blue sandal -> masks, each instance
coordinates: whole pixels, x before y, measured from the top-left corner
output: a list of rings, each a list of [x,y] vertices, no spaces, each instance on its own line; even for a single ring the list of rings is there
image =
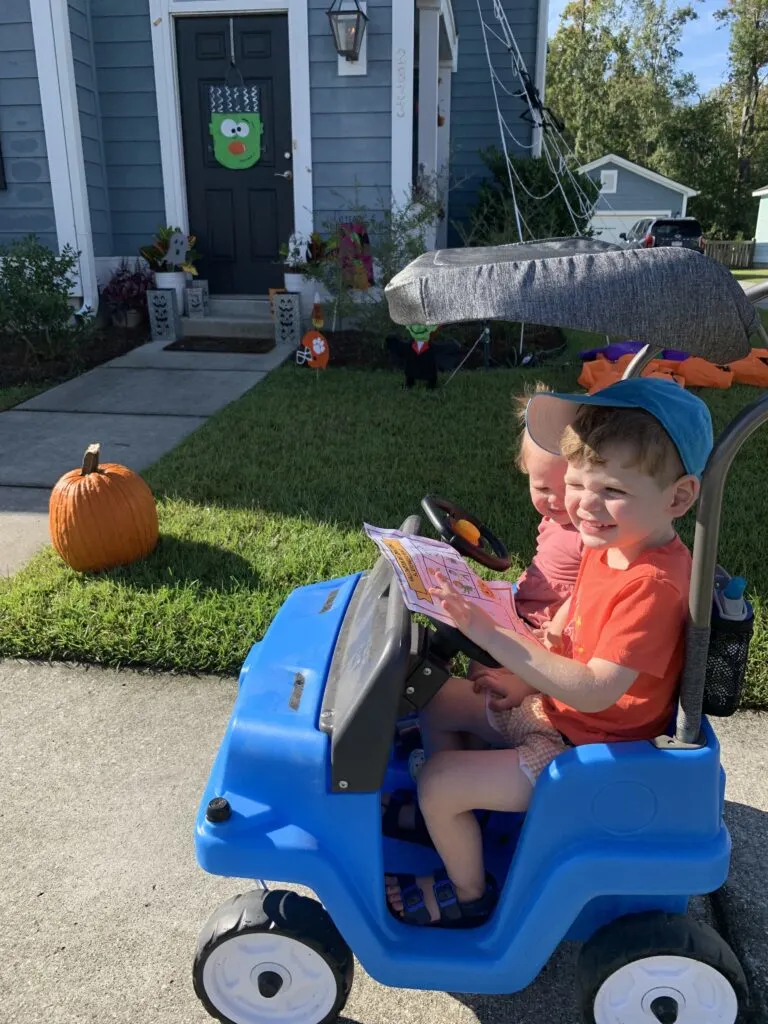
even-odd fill
[[[486,874],[486,889],[483,895],[476,900],[462,903],[457,898],[455,887],[448,877],[445,869],[441,867],[434,874],[433,890],[440,914],[439,920],[433,922],[425,904],[423,890],[417,885],[415,876],[411,874],[394,874],[400,888],[403,910],[398,912],[387,902],[388,909],[398,920],[411,925],[447,928],[468,928],[480,926],[490,917],[498,901],[498,888],[491,874]]]

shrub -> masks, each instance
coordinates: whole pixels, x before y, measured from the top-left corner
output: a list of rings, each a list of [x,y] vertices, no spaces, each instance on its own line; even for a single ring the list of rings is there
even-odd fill
[[[72,347],[90,327],[90,318],[76,316],[70,299],[79,255],[69,244],[58,254],[40,243],[35,236],[31,235],[0,249],[0,332],[23,341],[32,357],[43,355],[51,359],[71,353]]]
[[[102,291],[102,297],[112,310],[123,312],[130,310],[146,311],[146,294],[148,289],[153,287],[153,274],[146,268],[138,265],[133,267],[124,258],[112,275],[109,281]]]
[[[544,158],[513,158],[512,162],[517,206],[523,222],[524,240],[591,234],[588,229],[589,215],[598,195],[595,183],[585,175],[572,170],[572,178],[561,173],[559,186],[557,176]],[[465,245],[491,245],[512,243],[520,240],[505,156],[498,148],[492,147],[480,153],[492,176],[480,185],[476,203],[470,212],[467,224],[456,225]],[[579,229],[578,233],[568,206],[574,211]]]

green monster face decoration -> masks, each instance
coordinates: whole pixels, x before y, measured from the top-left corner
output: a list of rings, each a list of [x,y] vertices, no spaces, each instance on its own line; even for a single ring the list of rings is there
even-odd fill
[[[437,329],[437,325],[432,325],[412,324],[407,326],[408,333],[410,334],[414,341],[423,343],[428,342],[430,337]]]
[[[232,170],[249,169],[261,158],[261,139],[264,128],[259,111],[259,91],[257,86],[210,86],[209,93],[211,110],[209,130],[213,140],[215,159],[223,166]]]

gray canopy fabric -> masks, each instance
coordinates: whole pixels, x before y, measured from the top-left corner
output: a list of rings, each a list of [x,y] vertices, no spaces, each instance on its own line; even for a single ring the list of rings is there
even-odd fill
[[[444,324],[466,321],[505,320],[579,329],[687,352],[721,364],[749,353],[749,338],[758,325],[756,310],[728,269],[693,250],[670,248],[625,250],[597,240],[572,237],[501,246],[441,250],[421,255],[392,279],[385,291],[392,320],[400,324]]]

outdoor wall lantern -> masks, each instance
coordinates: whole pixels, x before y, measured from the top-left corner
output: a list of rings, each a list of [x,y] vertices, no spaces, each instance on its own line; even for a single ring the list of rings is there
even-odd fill
[[[334,0],[330,8],[326,11],[333,35],[336,49],[339,56],[350,62],[357,62],[359,58],[367,23],[369,19],[357,0]]]

